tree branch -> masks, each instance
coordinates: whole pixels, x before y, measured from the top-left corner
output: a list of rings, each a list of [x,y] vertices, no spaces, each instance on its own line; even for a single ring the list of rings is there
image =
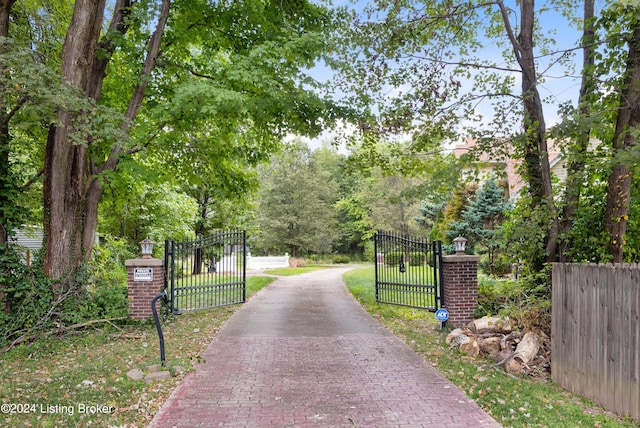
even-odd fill
[[[0,122],[0,127],[6,126],[15,115],[20,109],[27,101],[30,98],[26,96],[21,96],[18,100],[15,106],[9,111],[7,115],[4,116]]]
[[[161,130],[166,124],[166,121],[159,126],[159,130],[148,138],[146,142],[140,146],[137,147],[129,150],[125,153],[128,155],[134,154],[139,152],[143,150],[150,145],[153,140],[159,135]]]
[[[129,103],[121,128],[125,135],[130,135],[131,125],[134,121],[142,104],[145,90],[147,87],[153,71],[156,66],[159,54],[165,27],[169,17],[170,7],[170,0],[162,0],[158,21],[149,43],[149,49],[141,70],[138,82]],[[113,170],[117,165],[124,148],[120,144],[115,144],[111,151],[107,160],[97,171],[102,172],[106,170]]]
[[[41,169],[36,175],[29,180],[23,185],[21,186],[21,190],[26,190],[42,176],[44,172],[44,169]]]

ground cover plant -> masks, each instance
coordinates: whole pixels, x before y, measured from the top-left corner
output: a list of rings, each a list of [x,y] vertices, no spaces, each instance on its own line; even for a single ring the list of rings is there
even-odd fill
[[[0,426],[35,426],[39,427],[86,426],[106,427],[115,426],[146,426],[184,375],[178,374],[170,379],[150,384],[130,380],[126,374],[129,370],[160,363],[158,336],[152,321],[123,326],[105,325],[88,331],[76,332],[63,338],[50,336],[0,354]],[[167,368],[175,372],[175,366],[182,366],[188,371],[201,360],[201,355],[221,326],[240,306],[229,306],[170,317],[163,321]],[[252,294],[275,279],[266,277],[249,277],[247,281],[247,296]]]
[[[440,330],[440,325],[430,311],[376,303],[375,296],[374,267],[367,267],[347,272],[344,278],[349,289],[367,311],[386,326],[446,377],[460,388],[505,427],[576,427],[580,426],[601,427],[638,427],[638,423],[622,419],[605,411],[590,401],[571,394],[553,384],[548,378],[517,377],[505,374],[501,367],[495,367],[493,361],[476,359],[449,348],[445,343],[446,332]]]

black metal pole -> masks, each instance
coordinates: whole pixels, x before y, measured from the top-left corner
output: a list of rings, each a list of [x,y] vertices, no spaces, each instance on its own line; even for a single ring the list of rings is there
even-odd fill
[[[164,367],[165,365],[165,358],[164,339],[163,334],[158,315],[156,307],[156,303],[159,298],[163,298],[166,303],[167,299],[167,295],[166,291],[164,291],[153,298],[151,303],[155,324],[159,338],[160,348],[161,365]]]
[[[379,271],[378,258],[378,236],[380,232],[379,232],[375,234],[373,238],[374,242],[374,249],[375,283],[375,294],[376,302],[380,301],[379,300],[378,289],[379,276],[378,269]],[[384,263],[382,267],[383,269],[384,267]]]

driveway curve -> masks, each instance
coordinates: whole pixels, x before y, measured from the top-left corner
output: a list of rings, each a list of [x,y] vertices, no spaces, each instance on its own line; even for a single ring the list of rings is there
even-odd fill
[[[364,310],[345,288],[341,276],[350,268],[334,268],[291,277],[282,277],[256,294],[226,322],[202,356],[204,361],[185,377],[152,421],[151,427],[462,427],[500,427],[498,423]]]

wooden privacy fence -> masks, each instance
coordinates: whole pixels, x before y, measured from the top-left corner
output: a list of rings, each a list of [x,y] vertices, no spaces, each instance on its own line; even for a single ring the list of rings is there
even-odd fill
[[[566,389],[594,400],[604,407],[620,415],[640,420],[640,264],[599,265],[591,264],[553,264],[552,320],[552,377],[555,382]]]

